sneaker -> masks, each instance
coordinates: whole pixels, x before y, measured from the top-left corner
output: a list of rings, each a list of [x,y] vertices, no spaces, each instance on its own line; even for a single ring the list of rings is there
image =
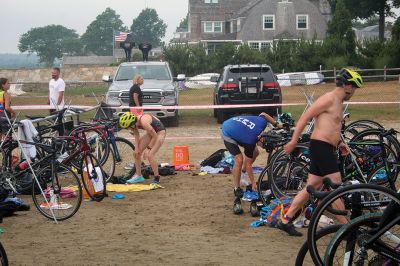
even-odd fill
[[[293,236],[299,236],[299,237],[303,235],[302,233],[297,231],[294,226],[293,223],[284,224],[282,221],[279,221],[277,225],[277,228],[281,230],[286,232],[288,235]]]
[[[152,184],[160,184],[160,177],[159,176],[155,176],[153,180]]]
[[[239,187],[234,189],[234,193],[235,197],[240,198],[242,198],[244,193],[242,189],[242,188]]]
[[[133,176],[133,177],[127,180],[126,183],[129,184],[134,184],[144,182],[145,180],[143,176]]]
[[[239,215],[243,214],[243,211],[240,200],[235,200],[233,207],[233,213],[237,215]]]
[[[245,193],[244,191],[243,197],[242,199],[246,201],[249,201],[258,200],[259,197],[257,192],[255,191],[246,191]]]

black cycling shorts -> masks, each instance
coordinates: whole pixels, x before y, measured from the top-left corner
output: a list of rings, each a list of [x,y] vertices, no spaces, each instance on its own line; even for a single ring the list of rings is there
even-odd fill
[[[242,146],[244,149],[244,154],[249,158],[253,158],[254,148],[255,150],[256,145],[248,144],[243,144],[239,143],[235,140],[227,136],[225,136],[221,131],[221,136],[224,142],[226,148],[229,152],[231,154],[234,156],[235,156],[241,153],[239,146]]]
[[[312,139],[311,138],[309,147],[310,157],[310,166],[309,173],[318,176],[323,177],[333,173],[339,172],[339,168],[336,150],[336,147],[324,141]]]

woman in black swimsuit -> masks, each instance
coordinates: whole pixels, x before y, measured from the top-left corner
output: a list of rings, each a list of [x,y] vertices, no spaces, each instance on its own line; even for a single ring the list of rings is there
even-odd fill
[[[150,114],[145,114],[138,117],[138,120],[135,127],[131,128],[131,132],[134,136],[135,140],[135,161],[136,169],[141,169],[141,158],[144,153],[144,159],[148,160],[151,166],[154,173],[154,177],[153,184],[159,184],[160,178],[158,167],[158,163],[156,159],[156,154],[164,142],[166,134],[166,130],[165,127],[159,119],[154,116]],[[143,129],[147,133],[140,137],[138,129]]]

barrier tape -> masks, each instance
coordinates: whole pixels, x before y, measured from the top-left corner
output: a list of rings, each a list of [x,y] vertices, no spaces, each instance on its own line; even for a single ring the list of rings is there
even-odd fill
[[[152,109],[159,109],[163,110],[176,109],[180,110],[183,109],[189,110],[204,109],[220,109],[237,108],[260,107],[288,106],[303,106],[307,103],[283,103],[281,104],[249,104],[227,105],[203,105],[181,106],[166,106],[156,105],[137,107],[122,106],[114,107],[108,107],[106,108],[119,109],[141,109],[145,110]],[[15,110],[44,110],[55,109],[49,105],[20,105],[11,107]],[[344,102],[344,104],[355,105],[377,105],[396,104],[400,104],[400,101],[395,101],[391,102]],[[96,106],[70,105],[70,107],[74,108],[83,109],[92,109],[96,107]]]

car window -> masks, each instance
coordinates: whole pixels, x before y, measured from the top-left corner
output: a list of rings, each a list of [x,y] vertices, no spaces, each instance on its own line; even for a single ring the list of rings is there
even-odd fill
[[[168,70],[166,66],[164,65],[136,65],[132,66],[121,66],[119,69],[115,79],[117,81],[128,80],[132,80],[135,75],[139,74],[143,76],[144,80],[148,79],[165,80],[170,80],[171,78]]]
[[[263,77],[264,81],[274,81],[273,74],[272,70],[268,67],[244,67],[240,68],[230,68],[228,72],[227,73],[228,79],[232,81],[237,81],[239,77]]]

